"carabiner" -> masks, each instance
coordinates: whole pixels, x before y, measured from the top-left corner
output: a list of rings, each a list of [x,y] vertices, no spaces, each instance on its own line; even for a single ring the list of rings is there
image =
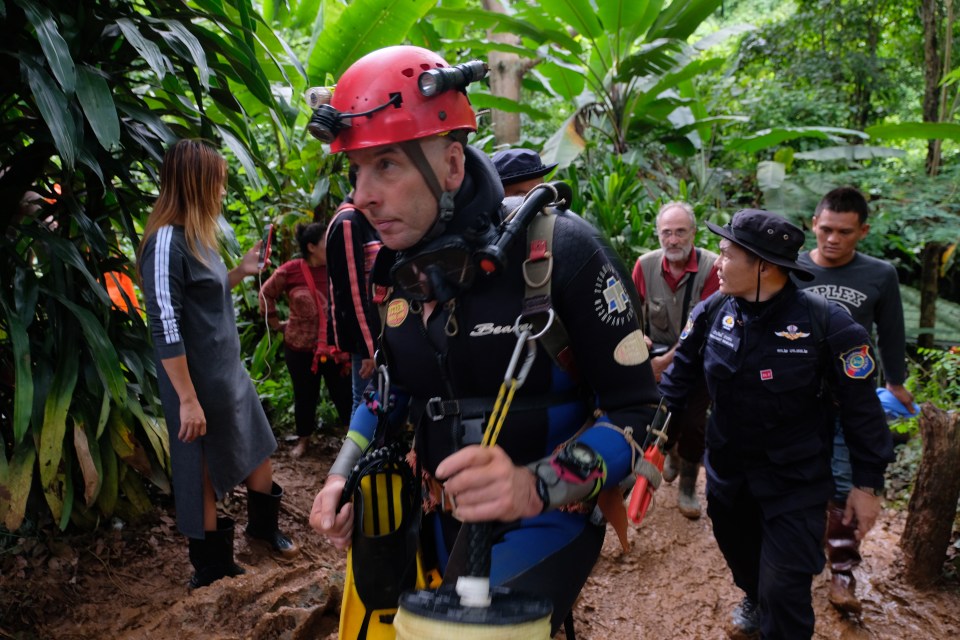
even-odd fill
[[[521,350],[526,343],[530,335],[530,329],[524,329],[519,331],[518,336],[518,340],[513,352],[504,376],[504,383],[508,384],[514,380],[514,375],[520,356]],[[526,361],[523,366],[528,369]]]
[[[536,356],[536,339],[532,336],[528,336],[525,341],[526,349],[527,352],[525,360],[516,379],[516,385],[518,388],[523,385],[531,369]]]

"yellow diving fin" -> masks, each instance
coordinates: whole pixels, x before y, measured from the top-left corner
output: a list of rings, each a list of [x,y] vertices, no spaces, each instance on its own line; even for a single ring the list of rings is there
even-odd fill
[[[345,499],[352,498],[354,503],[354,530],[351,548],[348,552],[339,629],[339,640],[392,640],[395,636],[393,622],[401,592],[422,587],[426,584],[418,552],[420,513],[420,493],[411,468],[398,445],[379,449],[363,457],[354,468],[344,490]]]

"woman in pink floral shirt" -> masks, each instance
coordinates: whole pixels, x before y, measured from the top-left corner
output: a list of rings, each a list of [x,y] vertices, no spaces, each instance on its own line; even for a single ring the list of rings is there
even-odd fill
[[[296,227],[296,238],[303,257],[289,261],[280,266],[263,285],[260,294],[260,309],[267,312],[267,321],[271,329],[282,331],[284,336],[284,357],[293,383],[296,430],[299,440],[290,455],[300,457],[305,453],[316,424],[316,412],[319,401],[321,378],[325,381],[328,392],[336,408],[341,423],[349,422],[351,403],[351,387],[349,375],[349,355],[341,352],[327,342],[327,304],[328,283],[325,240],[325,225],[317,222]],[[280,322],[277,314],[276,301],[282,294],[287,296],[289,311],[287,321]]]

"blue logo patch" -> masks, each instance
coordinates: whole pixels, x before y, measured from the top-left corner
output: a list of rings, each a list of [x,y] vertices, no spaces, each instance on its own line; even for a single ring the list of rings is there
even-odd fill
[[[875,371],[876,365],[874,360],[870,354],[868,345],[861,345],[843,353],[839,358],[842,362],[845,375],[852,379],[864,379],[869,377]]]

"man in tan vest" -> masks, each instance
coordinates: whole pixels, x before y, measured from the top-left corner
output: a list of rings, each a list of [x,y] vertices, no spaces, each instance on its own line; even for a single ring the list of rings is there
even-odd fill
[[[638,259],[633,271],[633,280],[641,298],[645,333],[653,342],[651,363],[658,383],[661,374],[672,362],[676,344],[690,311],[698,302],[707,298],[719,288],[719,282],[715,262],[717,255],[704,249],[693,249],[697,226],[693,209],[688,203],[668,202],[661,207],[656,218],[656,226],[661,248],[647,253]],[[700,463],[704,450],[704,431],[709,399],[704,386],[689,398],[685,410],[673,415],[670,428],[671,441],[663,474],[664,480],[671,482],[679,475],[678,509],[689,519],[699,519],[701,511],[695,488]]]

